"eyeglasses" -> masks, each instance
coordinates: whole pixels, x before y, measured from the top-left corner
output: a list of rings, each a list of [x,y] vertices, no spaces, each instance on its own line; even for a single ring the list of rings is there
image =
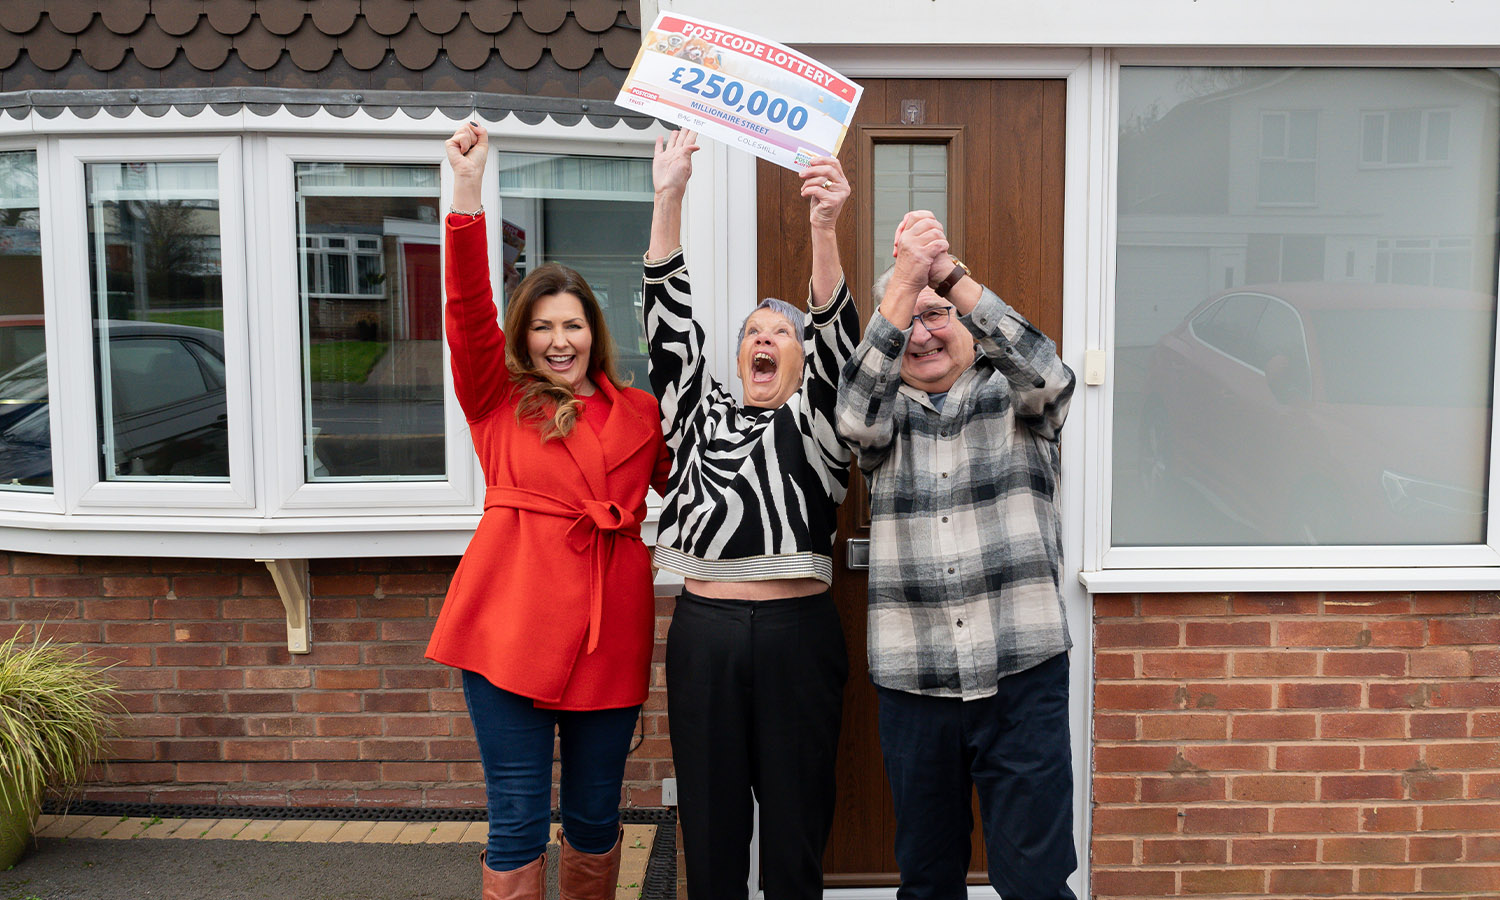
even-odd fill
[[[913,327],[919,320],[929,332],[937,332],[947,327],[953,307],[948,306],[930,308],[912,317],[911,322]]]

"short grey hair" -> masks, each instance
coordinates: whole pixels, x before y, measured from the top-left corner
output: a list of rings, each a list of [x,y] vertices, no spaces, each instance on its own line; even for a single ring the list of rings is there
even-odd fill
[[[872,297],[877,306],[883,298],[892,278],[894,270],[894,264],[884,270],[876,279],[873,286]]]
[[[741,324],[738,332],[736,344],[742,343],[744,338],[748,319],[761,309],[768,309],[786,318],[792,326],[798,340],[802,340],[804,325],[804,313],[796,307],[780,299],[767,297],[762,299],[756,307]]]

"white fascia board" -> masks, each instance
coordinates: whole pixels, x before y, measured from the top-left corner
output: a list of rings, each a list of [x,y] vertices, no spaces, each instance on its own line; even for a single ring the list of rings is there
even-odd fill
[[[1438,3],[1414,3],[1407,0],[1262,0],[1256,3],[1171,0],[1055,0],[1046,4],[1028,0],[891,0],[880,5],[853,0],[829,0],[811,9],[802,0],[765,0],[751,5],[733,0],[659,0],[660,11],[690,15],[752,32],[785,44],[860,44],[948,46],[957,45],[1114,47],[1137,46],[1195,46],[1382,47],[1402,46],[1479,47],[1500,43],[1500,5],[1490,0],[1454,0]]]
[[[1492,591],[1500,589],[1500,567],[1431,567],[1427,568],[1208,569],[1086,571],[1079,574],[1079,580],[1091,594],[1110,593],[1145,593],[1198,592],[1217,593],[1314,591],[1319,592],[1363,591],[1367,592],[1412,591]]]

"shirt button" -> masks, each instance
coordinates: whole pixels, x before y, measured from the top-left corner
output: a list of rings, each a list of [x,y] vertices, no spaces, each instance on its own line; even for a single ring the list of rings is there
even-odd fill
[[[953,567],[949,567],[947,571],[948,571],[948,574],[954,574],[955,572],[955,568]]]
[[[946,524],[949,520],[947,516],[943,516],[942,518],[941,516],[941,522]]]
[[[948,473],[944,472],[943,474],[942,472],[940,478],[944,479],[948,478]]]
[[[956,619],[956,626],[959,627],[963,627],[963,623],[964,624],[962,619],[958,619],[957,621]]]

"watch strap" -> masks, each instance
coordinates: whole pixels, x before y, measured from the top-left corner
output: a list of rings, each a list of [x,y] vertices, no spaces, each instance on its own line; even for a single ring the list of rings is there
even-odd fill
[[[934,292],[939,296],[945,298],[952,288],[957,285],[960,280],[969,274],[969,269],[961,260],[950,256],[955,266],[944,279],[933,287]]]

